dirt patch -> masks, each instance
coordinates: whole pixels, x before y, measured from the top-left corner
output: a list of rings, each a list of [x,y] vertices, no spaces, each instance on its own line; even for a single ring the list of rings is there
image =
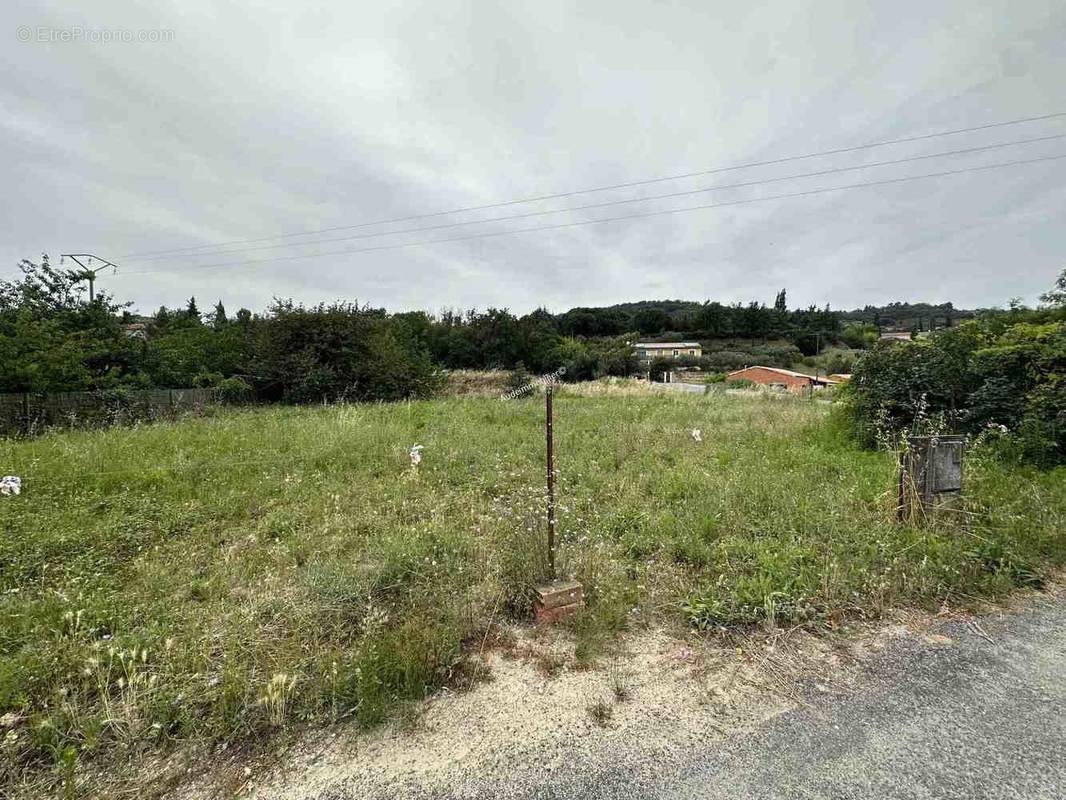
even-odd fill
[[[652,752],[662,759],[752,728],[785,711],[809,705],[811,695],[841,691],[860,674],[863,663],[894,639],[915,637],[932,647],[952,647],[952,640],[937,631],[944,623],[964,620],[980,628],[977,616],[945,609],[938,614],[899,612],[890,619],[868,624],[850,623],[814,634],[801,629],[720,633],[716,638],[646,630],[625,637],[615,655],[588,666],[574,658],[574,638],[564,629],[511,628],[497,639],[507,644],[489,650],[466,686],[441,691],[394,722],[368,733],[348,724],[302,736],[285,755],[248,763],[238,758],[167,796],[196,800],[233,795],[294,800],[340,796],[400,796],[412,786],[425,794],[446,793],[472,775],[484,781],[534,767],[547,773],[573,761],[624,747]],[[1009,605],[1019,607],[1026,601],[1015,597]]]
[[[511,647],[485,653],[480,679],[468,690],[442,690],[409,716],[367,733],[348,725],[305,737],[285,757],[283,766],[233,764],[188,786],[174,797],[201,798],[216,796],[222,787],[246,796],[268,798],[308,798],[334,785],[387,786],[398,778],[425,788],[445,787],[461,774],[473,771],[482,776],[506,773],[533,761],[546,770],[583,752],[641,735],[660,748],[679,746],[692,739],[752,725],[790,706],[787,697],[763,689],[744,649],[675,638],[660,631],[627,637],[617,655],[592,666],[575,661],[573,637],[564,630],[539,631],[527,628],[517,630]],[[606,719],[597,718],[596,707],[610,709]]]
[[[347,726],[305,737],[283,759],[285,765],[237,764],[180,793],[183,798],[212,797],[220,785],[250,797],[302,799],[315,796],[338,784],[370,793],[400,782],[429,790],[446,788],[467,773],[484,778],[528,767],[532,762],[545,771],[602,748],[638,741],[665,752],[748,728],[802,703],[800,684],[815,678],[820,684],[845,679],[865,650],[878,645],[867,635],[861,645],[854,641],[815,636],[799,631],[727,636],[715,641],[702,637],[675,637],[660,630],[627,637],[616,655],[585,666],[574,659],[574,639],[564,630],[516,629],[511,646],[485,653],[480,679],[468,690],[442,690],[410,715],[369,733]]]

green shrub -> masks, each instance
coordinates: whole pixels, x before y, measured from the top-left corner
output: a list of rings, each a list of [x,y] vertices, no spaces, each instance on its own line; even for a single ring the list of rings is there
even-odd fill
[[[514,370],[512,370],[508,378],[507,386],[508,394],[516,397],[531,391],[532,376],[525,367],[524,363],[519,361]]]
[[[239,377],[232,377],[221,380],[216,386],[217,395],[220,402],[231,404],[237,404],[249,402],[252,399],[254,390],[251,384]]]
[[[1018,453],[1033,463],[1049,466],[1066,461],[1066,356],[1066,322],[1059,313],[1039,313],[1009,322],[995,316],[937,332],[925,340],[878,345],[858,363],[852,382],[840,393],[859,437],[868,444],[896,439],[900,432],[951,431],[979,435],[992,428],[1004,428],[1018,443]]]

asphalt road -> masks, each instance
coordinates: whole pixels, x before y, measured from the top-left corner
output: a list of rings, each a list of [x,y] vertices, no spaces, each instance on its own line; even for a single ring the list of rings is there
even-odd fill
[[[731,743],[716,757],[693,765],[693,774],[657,792],[661,798],[966,798],[1066,798],[1066,596],[1038,602],[1022,613],[980,621],[991,642],[964,622],[946,626],[941,632],[956,641],[952,646],[933,646],[917,640],[904,640],[870,663],[863,679],[844,694],[815,700],[813,707],[780,716],[745,740]]]
[[[841,689],[820,692],[814,685],[805,690],[808,706],[776,717],[747,733],[714,738],[680,753],[658,753],[646,742],[635,742],[587,756],[549,772],[532,765],[508,776],[489,781],[467,774],[451,789],[427,792],[401,779],[390,791],[392,797],[537,798],[626,798],[823,798],[836,800],[884,798],[1066,798],[1066,596],[1036,599],[1019,612],[982,618],[979,625],[989,639],[965,622],[949,623],[938,631],[947,638],[938,644],[912,636],[894,641],[865,664],[860,678]],[[349,798],[354,787],[335,786],[316,797]]]

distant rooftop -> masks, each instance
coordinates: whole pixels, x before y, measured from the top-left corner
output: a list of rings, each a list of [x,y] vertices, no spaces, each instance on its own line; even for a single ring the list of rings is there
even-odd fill
[[[639,348],[650,349],[658,348],[662,349],[685,348],[696,348],[702,346],[697,342],[638,342],[632,346]]]
[[[729,373],[730,377],[752,369],[759,369],[793,377],[809,379],[816,382],[833,383],[839,382],[837,379],[816,376],[787,369],[760,365],[753,365],[742,369]]]

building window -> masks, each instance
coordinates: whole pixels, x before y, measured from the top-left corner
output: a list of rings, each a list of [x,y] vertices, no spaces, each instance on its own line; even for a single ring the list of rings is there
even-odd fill
[[[679,350],[677,349],[673,349],[672,353],[675,357],[679,355]]]

